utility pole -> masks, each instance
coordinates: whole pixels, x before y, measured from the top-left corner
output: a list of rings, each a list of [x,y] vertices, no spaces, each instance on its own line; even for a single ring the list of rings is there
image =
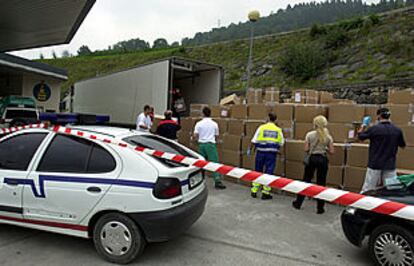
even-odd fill
[[[247,73],[246,88],[246,92],[249,88],[250,84],[251,70],[253,66],[253,53],[254,33],[254,24],[259,20],[260,16],[260,15],[259,11],[255,10],[250,12],[249,11],[248,18],[250,22],[250,41],[249,52],[247,68]]]

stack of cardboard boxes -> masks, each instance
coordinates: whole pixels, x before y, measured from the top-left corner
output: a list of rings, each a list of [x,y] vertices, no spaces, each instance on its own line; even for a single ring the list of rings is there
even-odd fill
[[[247,157],[247,149],[257,128],[266,121],[268,113],[271,111],[276,113],[278,117],[278,124],[282,129],[287,140],[285,146],[280,152],[275,173],[294,179],[303,179],[303,147],[305,135],[313,128],[313,118],[318,115],[323,115],[327,117],[329,122],[328,128],[334,139],[336,151],[335,155],[330,156],[330,168],[327,180],[328,184],[335,187],[342,187],[354,191],[359,191],[365,176],[368,154],[368,143],[355,144],[356,131],[364,116],[368,115],[372,117],[374,123],[379,105],[359,105],[349,101],[341,101],[334,99],[331,93],[306,90],[294,91],[291,103],[279,103],[279,92],[273,88],[265,91],[250,89],[246,95],[247,104],[225,105],[217,105],[211,106],[213,119],[219,124],[220,135],[218,146],[220,159],[222,163],[254,169],[254,154]],[[413,114],[414,90],[390,92],[389,102],[386,106],[390,108],[393,122],[403,129],[409,147],[399,151],[397,167],[405,169],[414,170],[414,165],[411,160],[414,156],[414,118]],[[195,124],[200,118],[201,109],[205,106],[198,104],[191,104],[191,111],[192,117],[182,119],[182,129],[179,134],[179,141],[190,148],[196,149],[196,144],[189,140]]]

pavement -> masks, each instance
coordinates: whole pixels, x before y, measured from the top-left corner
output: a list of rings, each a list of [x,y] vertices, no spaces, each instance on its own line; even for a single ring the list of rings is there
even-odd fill
[[[367,249],[354,247],[344,237],[340,222],[340,214],[343,208],[335,205],[327,205],[325,215],[316,215],[316,202],[312,200],[305,200],[301,211],[291,208],[292,197],[282,193],[274,195],[273,201],[265,201],[251,198],[248,188],[239,184],[227,182],[228,190],[218,191],[212,188],[208,179],[210,189],[206,210],[202,217],[182,236],[169,242],[149,245],[142,256],[131,265],[292,265],[371,265]],[[6,225],[0,225],[0,265],[42,265],[46,266],[91,265],[112,265],[99,258],[90,240],[43,232]]]

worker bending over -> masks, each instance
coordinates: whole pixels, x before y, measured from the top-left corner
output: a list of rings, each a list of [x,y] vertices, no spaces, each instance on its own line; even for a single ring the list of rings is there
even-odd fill
[[[167,110],[164,114],[165,117],[166,118],[159,122],[155,133],[163,137],[173,140],[177,140],[177,133],[181,128],[181,127],[176,121],[172,119],[173,112],[171,110]]]
[[[276,125],[277,116],[273,113],[268,114],[269,119],[268,123],[262,125],[257,129],[255,134],[251,142],[254,146],[256,150],[255,169],[257,172],[261,172],[273,175],[276,165],[276,161],[279,150],[284,143],[284,139],[282,131],[283,130]],[[271,188],[267,186],[263,186],[262,193],[262,200],[272,199],[272,196],[270,194]],[[254,198],[256,198],[261,185],[258,183],[252,182],[251,195]],[[249,147],[249,154],[251,150]]]

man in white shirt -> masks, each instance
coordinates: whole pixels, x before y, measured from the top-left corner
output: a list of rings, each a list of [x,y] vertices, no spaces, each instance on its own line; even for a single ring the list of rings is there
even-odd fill
[[[218,162],[218,154],[216,144],[216,140],[219,135],[219,131],[217,123],[210,118],[211,112],[210,108],[206,107],[203,110],[204,118],[195,125],[194,134],[194,138],[198,141],[199,147],[199,151],[201,155],[211,162]],[[215,184],[215,189],[224,189],[226,188],[222,182],[221,183],[221,178],[219,173],[214,172],[213,177]]]
[[[137,118],[136,124],[136,128],[138,131],[149,132],[152,126],[152,123],[150,115],[151,109],[151,108],[149,105],[145,105],[144,108],[144,112],[140,113]]]

